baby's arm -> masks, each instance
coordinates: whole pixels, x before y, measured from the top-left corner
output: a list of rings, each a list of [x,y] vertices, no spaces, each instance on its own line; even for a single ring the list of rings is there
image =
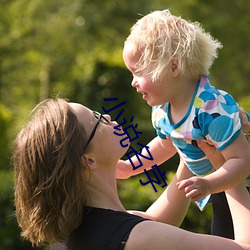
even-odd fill
[[[220,152],[225,160],[224,164],[216,171],[204,177],[191,177],[190,179],[184,180],[178,183],[178,187],[185,190],[186,196],[194,201],[196,201],[204,197],[210,193],[215,193],[223,191],[233,187],[243,182],[247,177],[250,173],[250,149],[248,144],[245,138],[242,132],[235,140],[233,143]],[[222,157],[218,162],[223,162]]]
[[[134,170],[129,160],[120,160],[117,165],[116,178],[121,179],[125,179],[143,172],[145,170],[143,169],[150,170],[152,166],[156,164],[159,165],[171,158],[176,152],[176,150],[172,143],[173,142],[169,139],[164,140],[158,137],[155,137],[154,139],[150,141],[147,145],[149,147],[149,151],[153,158],[153,160],[149,160],[145,158],[141,157],[139,158],[142,162],[142,166]],[[131,157],[131,159],[134,164],[134,166],[138,166],[139,162],[136,156]],[[149,156],[147,150],[144,148],[142,151],[142,155],[147,156]]]

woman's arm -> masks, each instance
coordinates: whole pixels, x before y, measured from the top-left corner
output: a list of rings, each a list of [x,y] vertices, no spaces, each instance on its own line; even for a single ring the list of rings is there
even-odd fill
[[[248,191],[245,185],[240,185],[236,187],[225,191],[229,205],[232,216],[233,222],[234,227],[235,239],[239,241],[248,244],[250,247],[250,235],[249,231],[250,215],[250,196]]]
[[[235,228],[235,240],[232,240],[216,236],[199,234],[193,233],[162,223],[151,221],[145,221],[138,224],[132,230],[125,246],[125,250],[138,250],[143,249],[166,250],[181,250],[185,249],[189,250],[208,250],[212,249],[217,250],[223,249],[238,250],[250,250],[250,244],[249,228],[250,222],[250,198],[245,187],[241,185],[230,190],[226,191],[229,205],[232,215]]]
[[[232,240],[216,236],[197,234],[193,233],[162,223],[151,221],[146,221],[138,224],[131,232],[125,247],[125,250],[129,250],[136,249],[136,250],[145,249],[164,250],[171,249],[179,250],[188,249],[196,250],[205,249],[214,249],[246,250],[250,250],[250,238],[249,234],[250,216],[250,197],[248,192],[244,185],[240,185],[226,191],[226,193],[233,220],[235,236],[235,240]],[[219,151],[214,151],[212,147],[205,143],[201,143],[201,146],[210,159],[213,159],[214,163],[219,163],[223,165],[224,161]],[[171,184],[178,180],[177,176],[171,183],[167,189],[159,199],[148,209],[152,208],[156,215],[161,209],[162,203],[167,196],[164,196]],[[171,208],[171,203],[175,201],[175,197],[172,197],[172,201],[167,199],[167,207],[172,210],[179,207],[175,202]],[[185,166],[183,163],[178,170]],[[157,204],[160,207],[158,211]],[[166,215],[169,211],[165,211]],[[154,205],[157,208],[154,210]],[[169,214],[171,217],[171,210]]]
[[[181,159],[176,174],[167,188],[159,198],[147,209],[146,213],[150,215],[155,217],[157,221],[158,221],[176,226],[180,226],[186,214],[190,204],[190,199],[187,199],[184,192],[178,189],[176,183],[181,180],[191,177],[193,175],[186,166]]]
[[[180,226],[185,216],[190,204],[190,200],[185,197],[185,193],[177,188],[176,183],[181,180],[191,177],[193,175],[184,164],[181,160],[176,173],[174,177],[169,185],[159,198],[148,208],[146,212],[130,211],[130,213],[161,222],[169,224],[176,226]]]

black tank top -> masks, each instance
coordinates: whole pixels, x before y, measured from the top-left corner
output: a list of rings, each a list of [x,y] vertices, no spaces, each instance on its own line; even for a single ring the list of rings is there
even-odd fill
[[[143,221],[148,220],[141,217],[124,212],[116,211],[108,209],[97,208],[91,207],[85,207],[84,215],[81,223],[79,227],[74,230],[70,235],[66,243],[66,249],[69,250],[107,250],[123,250],[130,233],[134,226]]]

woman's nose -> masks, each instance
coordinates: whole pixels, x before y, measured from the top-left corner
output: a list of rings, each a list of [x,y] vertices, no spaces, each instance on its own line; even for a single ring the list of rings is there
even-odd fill
[[[111,122],[111,116],[107,114],[103,114],[104,117],[110,122]]]

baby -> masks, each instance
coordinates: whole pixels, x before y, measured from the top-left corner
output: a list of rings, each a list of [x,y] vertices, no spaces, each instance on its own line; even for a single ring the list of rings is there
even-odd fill
[[[168,10],[153,12],[143,17],[133,26],[124,46],[123,57],[126,66],[133,75],[132,85],[152,109],[152,123],[157,133],[157,137],[148,144],[151,153],[154,158],[154,163],[147,161],[143,162],[144,169],[149,169],[154,164],[160,164],[170,158],[177,151],[187,166],[196,176],[178,183],[180,189],[184,189],[186,196],[194,201],[201,201],[201,207],[205,205],[209,198],[209,194],[218,193],[239,184],[250,175],[250,153],[249,146],[241,129],[238,106],[232,96],[225,91],[219,90],[212,86],[208,71],[217,55],[217,50],[222,47],[221,43],[205,32],[199,23],[193,23],[171,14]],[[205,141],[214,146],[221,152],[226,161],[217,171],[213,171],[212,165],[198,145],[199,140]],[[132,170],[129,160],[118,163],[117,178],[125,178],[143,172],[143,169]],[[205,201],[200,199],[206,197]]]

